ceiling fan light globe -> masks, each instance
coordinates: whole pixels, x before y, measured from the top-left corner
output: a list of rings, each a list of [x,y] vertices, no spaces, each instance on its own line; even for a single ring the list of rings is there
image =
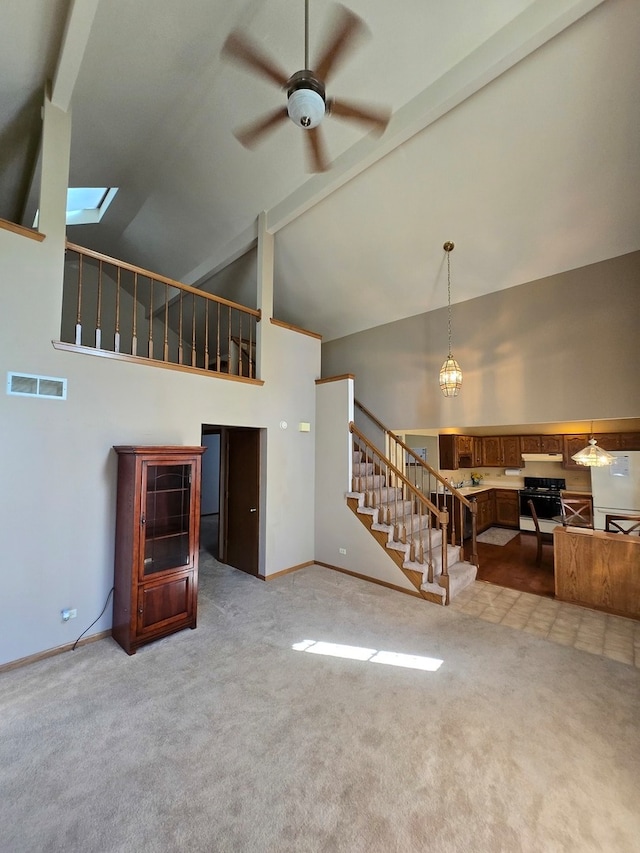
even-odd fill
[[[287,112],[292,121],[297,125],[306,129],[310,129],[320,124],[325,113],[325,102],[321,95],[311,89],[305,88],[298,88],[288,96]]]

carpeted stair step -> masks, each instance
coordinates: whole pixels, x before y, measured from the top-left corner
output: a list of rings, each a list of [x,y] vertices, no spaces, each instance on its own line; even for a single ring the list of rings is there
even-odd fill
[[[380,488],[386,485],[384,475],[374,474],[369,476],[355,477],[352,478],[352,492],[364,492]]]
[[[373,463],[361,462],[355,462],[352,467],[352,477],[363,477],[374,474],[374,467]]]
[[[460,561],[448,567],[449,583],[449,603],[465,588],[475,581],[477,573],[477,567],[470,562]],[[425,584],[422,584],[421,589],[425,589]]]
[[[379,506],[402,498],[402,489],[397,487],[390,487],[385,486],[374,490],[367,490],[365,493],[365,502],[367,506]]]
[[[412,516],[408,516],[398,519],[397,524],[401,524],[405,530],[405,537],[409,539],[412,535],[416,539],[421,535],[426,542],[426,532],[429,528],[430,520],[428,514],[418,515],[416,514]]]
[[[432,553],[433,574],[434,578],[442,573],[443,553],[442,547],[440,546],[433,548]],[[461,547],[447,544],[447,566],[450,567],[459,563]],[[423,581],[427,582],[427,567],[425,567]]]
[[[398,521],[404,522],[405,516],[408,524],[412,510],[413,502],[409,500],[395,500],[390,503],[384,503],[377,506],[379,510],[379,514],[378,518],[385,523],[394,523]]]

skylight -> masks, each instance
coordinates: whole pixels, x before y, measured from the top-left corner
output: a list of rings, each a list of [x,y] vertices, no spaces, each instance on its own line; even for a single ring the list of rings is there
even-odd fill
[[[98,187],[67,188],[66,219],[66,225],[96,224],[100,222],[104,214],[118,191],[118,188]],[[38,227],[39,209],[34,218],[33,227]]]

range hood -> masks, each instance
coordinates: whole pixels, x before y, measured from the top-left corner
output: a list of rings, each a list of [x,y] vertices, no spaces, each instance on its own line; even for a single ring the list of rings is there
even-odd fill
[[[528,462],[563,462],[563,455],[560,451],[555,453],[523,453],[522,456],[523,461]]]

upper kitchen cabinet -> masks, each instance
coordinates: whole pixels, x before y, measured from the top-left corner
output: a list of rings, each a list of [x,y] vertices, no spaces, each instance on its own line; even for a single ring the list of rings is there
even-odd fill
[[[598,433],[592,434],[599,446],[608,451],[625,450],[640,450],[640,433],[633,432],[625,433]],[[584,470],[584,466],[573,461],[572,456],[586,446],[592,436],[588,434],[579,435],[563,435],[563,467],[567,469]]]
[[[563,468],[567,469],[584,470],[584,466],[573,461],[572,456],[586,446],[590,436],[586,435],[574,435],[568,434],[563,436]]]
[[[640,432],[619,433],[619,450],[640,450]]]
[[[597,433],[593,436],[597,441],[598,445],[608,451],[621,450],[640,450],[640,433],[633,432],[627,433]]]
[[[482,464],[486,467],[519,467],[522,463],[520,443],[520,436],[487,436],[482,438]]]
[[[447,470],[455,470],[459,468],[472,468],[474,465],[474,437],[463,435],[441,434],[439,437],[439,468]]]
[[[563,435],[522,435],[520,438],[520,447],[521,453],[563,453]]]

